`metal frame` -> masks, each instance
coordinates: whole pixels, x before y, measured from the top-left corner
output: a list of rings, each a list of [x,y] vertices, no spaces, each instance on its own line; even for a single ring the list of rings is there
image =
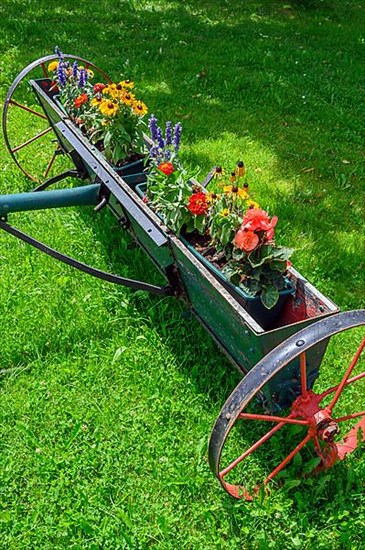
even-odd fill
[[[5,100],[2,116],[2,124],[4,140],[7,148],[11,156],[16,164],[25,175],[34,181],[38,180],[25,170],[18,161],[15,155],[17,148],[13,149],[9,141],[7,129],[7,115],[9,107],[12,104],[33,113],[36,116],[40,116],[44,118],[44,116],[34,111],[26,106],[21,105],[17,102],[12,100],[12,97],[16,89],[20,83],[30,72],[39,67],[41,67],[46,78],[50,77],[49,76],[46,66],[50,61],[58,60],[58,57],[55,53],[41,58],[31,63],[20,72],[10,87]],[[68,54],[64,54],[64,59],[68,59],[78,61],[85,64],[86,69],[87,68],[91,67],[97,71],[110,83],[110,79],[107,74],[91,62],[81,57]],[[48,132],[52,130],[51,127],[46,130]],[[37,139],[37,136],[31,140]]]
[[[264,357],[242,380],[231,394],[221,410],[211,433],[208,450],[210,467],[226,491],[236,498],[245,498],[252,501],[252,495],[248,494],[245,488],[225,482],[220,471],[220,461],[223,448],[231,430],[246,407],[265,385],[296,359],[321,343],[325,345],[332,336],[349,329],[365,325],[365,310],[356,310],[358,311],[343,312],[319,321],[298,332],[280,344]],[[308,406],[313,407],[310,401],[310,393],[307,389],[307,377],[305,380],[298,380],[299,389],[305,389],[304,400],[308,399]],[[363,435],[365,440],[365,424],[363,428]]]

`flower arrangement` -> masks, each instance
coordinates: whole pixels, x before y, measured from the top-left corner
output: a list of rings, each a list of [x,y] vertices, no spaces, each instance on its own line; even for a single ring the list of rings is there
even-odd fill
[[[148,178],[147,199],[151,205],[164,219],[166,224],[177,234],[181,232],[205,258],[212,262],[227,278],[232,284],[239,287],[250,297],[259,297],[265,308],[270,309],[276,305],[279,299],[279,293],[287,287],[287,274],[288,260],[292,252],[289,248],[278,246],[275,242],[274,233],[278,218],[274,216],[270,217],[250,195],[244,164],[241,160],[230,174],[228,183],[222,168],[218,166],[214,172],[214,178],[218,183],[216,192],[208,192],[202,186],[191,182],[192,177],[187,174],[177,156],[178,149],[169,150],[172,138],[170,134],[171,123],[167,123],[164,137],[162,129],[158,127],[156,119],[152,116],[149,124],[153,145],[150,152],[152,165]],[[178,134],[180,139],[181,126],[178,125]]]
[[[151,115],[148,125],[151,141],[148,157],[147,192],[144,198],[175,234],[182,234],[202,255],[224,274],[228,281],[245,292],[248,297],[259,297],[265,308],[272,309],[278,301],[280,292],[287,287],[287,266],[292,250],[276,244],[274,234],[278,219],[261,208],[251,195],[246,178],[246,169],[242,160],[227,177],[222,167],[217,166],[214,171],[215,188],[209,192],[196,182],[196,176],[186,170],[179,157],[182,127],[180,121],[173,126],[169,120],[164,128],[160,127],[155,116]],[[144,133],[144,117],[148,111],[146,104],[135,96],[134,82],[123,80],[117,83],[92,83],[93,75],[91,70],[78,65],[76,61],[71,65],[56,47],[58,60],[51,63],[48,68],[53,74],[52,89],[58,88],[61,101],[70,116],[86,135],[105,155],[110,162],[117,166],[145,152]]]
[[[178,156],[180,145],[182,127],[179,121],[173,128],[171,122],[167,121],[165,131],[159,126],[156,118],[153,114],[149,120],[149,127],[152,143],[149,154],[150,162],[147,178],[148,186],[147,200],[158,214],[163,218],[167,226],[171,228],[176,234],[180,233],[183,226],[188,233],[195,230],[199,233],[204,233],[206,222],[205,194],[199,203],[199,197],[194,195],[195,207],[192,199],[192,182],[193,176],[187,172],[181,163]]]
[[[90,140],[94,144],[105,154],[106,158],[116,166],[134,158],[143,155],[145,151],[143,132],[145,125],[143,119],[148,111],[146,104],[137,98],[134,92],[134,83],[128,80],[124,80],[117,83],[91,83],[94,75],[91,70],[78,65],[77,60],[71,65],[64,57],[60,49],[56,48],[58,60],[50,63],[48,67],[49,71],[53,73],[54,86],[58,87],[61,101],[70,116]]]

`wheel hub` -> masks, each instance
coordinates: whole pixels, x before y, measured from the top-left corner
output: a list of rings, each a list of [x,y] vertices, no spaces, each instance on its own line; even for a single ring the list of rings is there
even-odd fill
[[[340,431],[338,424],[332,418],[330,410],[326,408],[321,408],[319,404],[323,398],[321,394],[317,394],[310,390],[306,393],[305,397],[299,396],[294,402],[292,406],[291,415],[295,418],[306,420],[310,423],[313,436],[317,436],[320,440],[326,443],[332,443],[335,437]]]

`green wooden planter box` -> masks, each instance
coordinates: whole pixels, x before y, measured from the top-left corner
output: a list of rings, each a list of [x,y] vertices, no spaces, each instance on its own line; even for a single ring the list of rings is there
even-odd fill
[[[252,296],[248,294],[241,288],[230,283],[224,274],[219,270],[190,244],[188,240],[182,234],[180,238],[191,252],[205,265],[214,276],[224,287],[246,310],[265,330],[271,328],[276,319],[279,315],[288,297],[296,291],[288,279],[286,281],[287,287],[279,293],[279,299],[276,305],[272,308],[268,309],[263,305],[259,296]],[[147,183],[136,184],[135,190],[140,197],[144,197],[147,187]]]

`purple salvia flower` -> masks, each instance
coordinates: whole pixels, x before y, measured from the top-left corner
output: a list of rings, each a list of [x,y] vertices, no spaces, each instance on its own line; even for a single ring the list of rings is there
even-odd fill
[[[171,145],[172,143],[172,128],[171,123],[172,122],[168,121],[166,123],[166,145]]]
[[[82,89],[85,85],[86,83],[86,79],[85,75],[86,71],[83,69],[82,68],[79,72],[79,74],[78,87]]]
[[[61,51],[58,46],[55,47],[55,51],[56,55],[60,58],[59,59],[63,61],[64,59],[63,53]]]
[[[72,66],[73,72],[73,77],[76,79],[78,75],[78,64],[76,60],[73,64],[73,68]]]
[[[171,151],[168,149],[167,148],[164,152],[165,161],[170,161],[171,157]]]
[[[164,139],[162,135],[162,131],[160,127],[158,127],[157,130],[157,138],[158,144],[161,150],[162,149],[165,147],[165,143]]]
[[[151,147],[149,152],[150,152],[151,157],[153,158],[157,158],[158,152],[158,147],[154,145],[154,146]]]
[[[180,144],[181,135],[182,127],[180,122],[179,122],[175,125],[174,129],[174,133],[173,144],[176,155],[177,154],[179,150]]]
[[[157,120],[153,113],[151,116],[149,120],[149,128],[151,135],[152,140],[156,142],[158,140],[157,131]]]
[[[66,75],[64,68],[64,65],[62,61],[61,60],[58,64],[57,73],[58,77],[58,81],[61,88],[65,87],[66,85],[67,80]]]

